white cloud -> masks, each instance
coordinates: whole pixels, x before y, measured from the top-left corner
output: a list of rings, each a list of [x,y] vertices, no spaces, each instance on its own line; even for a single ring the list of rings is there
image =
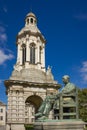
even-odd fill
[[[3,43],[7,42],[7,35],[5,31],[5,28],[2,26],[0,26],[0,43]]]
[[[0,33],[0,42],[3,43],[7,41],[7,35],[4,33]]]
[[[80,68],[80,72],[83,80],[85,84],[86,82],[87,84],[87,61],[83,61],[85,62],[82,62],[82,67]]]
[[[82,63],[82,67],[80,71],[84,73],[87,73],[87,61],[85,61]]]
[[[11,54],[5,54],[5,52],[1,50],[0,51],[0,58],[1,56],[0,61],[0,65],[2,65],[6,60],[10,60],[14,58],[15,57]]]
[[[0,65],[2,65],[5,61],[10,60],[14,58],[14,55],[13,55],[11,50],[10,50],[5,47],[5,43],[7,42],[7,38],[6,29],[5,30],[4,26],[0,26],[0,57],[1,57],[0,60]],[[4,50],[2,49],[1,48],[3,48],[4,46]],[[5,53],[6,52],[8,53]]]

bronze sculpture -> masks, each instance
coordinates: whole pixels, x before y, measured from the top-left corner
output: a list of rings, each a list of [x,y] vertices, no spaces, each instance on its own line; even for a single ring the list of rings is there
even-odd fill
[[[60,104],[59,100],[62,94],[68,94],[73,92],[76,88],[76,86],[72,83],[70,81],[70,77],[68,75],[64,75],[62,79],[62,80],[64,84],[64,88],[59,92],[55,95],[54,96],[52,92],[49,96],[48,94],[45,99],[42,103],[38,111],[39,112],[35,114],[36,119],[41,120],[47,119],[50,111],[52,109],[59,109],[59,104]],[[68,98],[66,102],[65,100],[64,103],[68,103],[73,102],[73,99],[72,98]]]

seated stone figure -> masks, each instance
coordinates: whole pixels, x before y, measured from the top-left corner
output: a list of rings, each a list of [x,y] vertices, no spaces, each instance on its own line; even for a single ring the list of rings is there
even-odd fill
[[[64,75],[62,79],[62,80],[64,84],[64,88],[56,95],[56,99],[54,104],[53,109],[59,109],[59,99],[61,95],[66,94],[66,95],[73,94],[73,93],[76,89],[76,86],[72,83],[70,81],[70,77],[68,75]],[[72,97],[66,97],[68,98],[64,98],[63,101],[65,103],[73,103],[74,102]]]
[[[66,76],[63,76],[62,81],[63,79],[63,82],[65,85],[63,89],[59,92],[57,93],[59,94],[53,95],[52,92],[49,96],[48,94],[45,99],[42,103],[38,111],[39,112],[35,114],[36,119],[47,119],[50,111],[52,109],[59,109],[59,100],[62,94],[68,94],[73,92],[76,88],[76,86],[72,83],[70,83],[70,77],[68,75],[64,75]],[[73,102],[73,101],[72,97],[70,100],[68,97],[66,101],[64,101],[65,103],[72,102]]]
[[[39,112],[35,114],[36,119],[40,119],[39,120],[43,119],[47,119],[50,111],[53,107],[53,106],[55,99],[55,95],[52,94],[54,93],[49,93],[51,94],[47,95],[45,99],[42,103],[38,111]]]

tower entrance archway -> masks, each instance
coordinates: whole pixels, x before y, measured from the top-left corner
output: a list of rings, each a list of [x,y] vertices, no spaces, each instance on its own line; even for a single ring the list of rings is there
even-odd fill
[[[40,105],[41,105],[42,99],[41,97],[36,95],[31,95],[33,96],[30,96],[26,99],[25,104],[25,123],[27,123],[27,124],[31,122],[34,122],[35,120],[34,114],[36,113]]]

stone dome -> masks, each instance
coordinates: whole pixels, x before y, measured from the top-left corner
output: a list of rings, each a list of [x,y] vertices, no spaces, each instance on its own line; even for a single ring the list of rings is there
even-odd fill
[[[27,24],[29,25],[24,27],[19,31],[18,35],[24,34],[24,32],[29,32],[29,31],[33,33],[40,33],[41,34],[40,30],[38,28],[35,24]],[[27,14],[25,19],[27,19],[27,17],[34,17],[32,18],[36,19],[37,22],[37,19],[34,13],[31,12]]]
[[[25,25],[18,33],[17,38],[17,40],[19,36],[19,38],[23,37],[24,34],[24,36],[28,34],[29,36],[33,36],[32,35],[36,37],[38,36],[44,41],[42,42],[46,42],[45,38],[44,37],[40,31],[37,26],[37,19],[34,13],[31,12],[27,14],[25,20]],[[33,20],[33,21],[32,22],[32,20]]]
[[[53,76],[52,74],[48,75],[47,73],[40,70],[31,68],[32,69],[23,69],[20,71],[15,70],[13,71],[11,76],[10,79],[13,80],[26,81],[30,82],[34,82],[39,83],[37,82],[42,83],[54,83],[57,81],[54,81]]]
[[[36,18],[35,14],[31,12],[27,14],[26,17],[32,17]]]
[[[20,32],[19,31],[18,35],[25,33],[23,32],[28,32],[29,31],[35,33],[40,33],[41,34],[40,30],[36,27],[38,26],[30,26],[22,28]]]

